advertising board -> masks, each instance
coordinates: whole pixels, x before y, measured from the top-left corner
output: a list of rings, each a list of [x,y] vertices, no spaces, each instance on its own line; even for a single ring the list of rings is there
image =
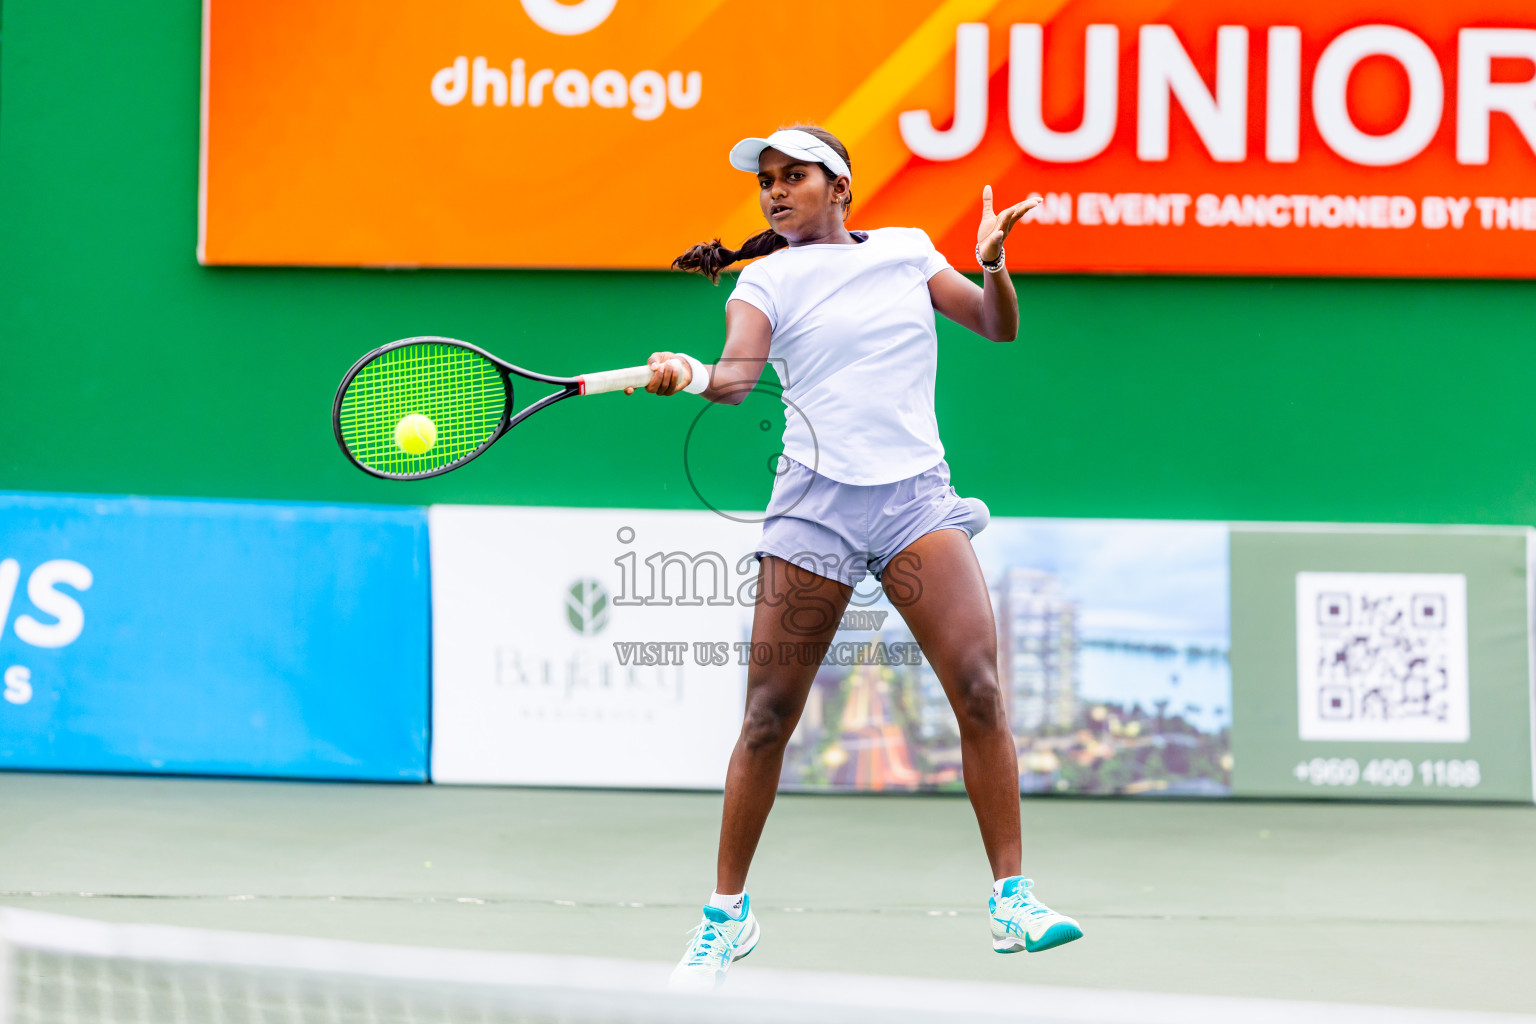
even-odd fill
[[[720,785],[741,716],[746,678],[735,652],[749,637],[757,528],[706,512],[432,505],[431,509],[433,624],[433,781],[712,789]]]
[[[1289,525],[1234,525],[1231,536],[1235,770],[1234,791],[1242,795],[1378,799],[1531,801],[1532,791],[1529,531],[1523,528],[1323,526]]]
[[[754,182],[725,163],[733,142],[795,122],[820,123],[845,141],[853,157],[852,227],[921,226],[957,268],[970,270],[982,184],[1009,203],[1037,191],[1046,201],[1008,248],[1014,270],[1531,277],[1536,269],[1536,14],[1525,0],[1400,0],[1159,0],[845,0],[830,26],[779,25],[752,5],[712,0],[454,0],[429,6],[404,0],[335,0],[321,6],[249,0],[205,0],[200,259],[207,263],[662,268],[693,242],[720,236],[731,246],[764,227]]]
[[[1526,530],[1511,528],[1356,527],[994,517],[973,545],[987,580],[997,633],[998,676],[1016,746],[1022,791],[1094,794],[1530,801],[1533,793]],[[750,658],[779,656],[750,644],[757,524],[706,512],[435,506],[431,509],[434,610],[434,781],[718,789],[740,726]],[[958,790],[963,786],[959,734],[943,685],[880,587],[868,577],[854,592],[785,753],[781,787],[807,791]]]
[[[428,732],[428,599],[426,519],[423,509],[350,507],[48,495],[0,495],[0,768],[174,773],[413,781],[426,780]]]
[[[745,514],[736,519],[705,512],[433,506],[434,708],[433,780],[440,782],[719,788],[740,727],[749,663],[781,656],[750,643],[758,564],[751,554],[761,527]],[[1000,676],[1020,756],[1021,785],[1026,791],[1224,794],[1230,790],[1231,676],[1227,665],[1227,534],[1224,524],[997,519],[976,540],[997,613]],[[944,688],[880,586],[868,576],[855,593],[811,687],[806,707],[786,752],[781,784],[786,789],[849,791],[960,789],[959,737]]]

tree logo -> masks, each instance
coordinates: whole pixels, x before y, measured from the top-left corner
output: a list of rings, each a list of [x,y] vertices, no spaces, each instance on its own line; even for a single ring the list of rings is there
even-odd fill
[[[617,0],[584,0],[574,3],[563,3],[558,0],[521,0],[522,6],[529,17],[544,30],[559,35],[579,35],[593,30],[603,23],[613,11]]]
[[[609,593],[597,579],[581,579],[571,585],[566,595],[566,614],[569,624],[576,633],[583,636],[594,636],[607,626],[609,615]]]

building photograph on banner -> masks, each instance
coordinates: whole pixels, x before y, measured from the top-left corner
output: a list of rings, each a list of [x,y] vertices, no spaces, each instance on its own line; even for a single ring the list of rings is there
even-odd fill
[[[1227,531],[1221,523],[1042,520],[995,517],[974,543],[988,583],[997,631],[999,684],[1018,751],[1021,789],[1026,792],[1223,795],[1230,791],[1232,680],[1228,659]],[[857,592],[837,639],[844,647],[862,640],[872,655],[861,664],[828,658],[817,673],[804,716],[787,750],[782,785],[796,789],[961,789],[960,731],[941,682],[880,588],[867,584]]]
[[[317,9],[247,0],[205,0],[199,259],[210,264],[665,268],[688,244],[720,236],[731,246],[765,227],[756,191],[724,158],[735,140],[799,122],[822,125],[847,143],[857,198],[849,227],[921,226],[955,266],[969,266],[979,182],[1011,202],[1039,193],[1031,244],[1010,254],[1018,271],[1536,277],[1536,11],[1519,0],[1396,3],[1197,0],[1157,4],[1076,0],[852,0],[839,6],[840,31],[800,38],[793,88],[771,88],[741,69],[775,67],[782,41],[762,30],[757,8],[714,0],[625,0],[567,5],[549,0],[454,0],[452,14],[407,0],[344,0]],[[610,232],[599,246],[569,225],[572,210],[624,210],[661,202],[668,213],[645,230]]]

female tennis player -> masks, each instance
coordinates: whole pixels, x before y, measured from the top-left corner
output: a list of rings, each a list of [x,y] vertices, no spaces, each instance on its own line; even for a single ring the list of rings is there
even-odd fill
[[[934,310],[992,342],[1013,341],[1020,322],[1016,294],[1004,265],[1004,240],[1037,198],[994,212],[990,186],[984,189],[976,252],[986,283],[980,288],[951,267],[919,228],[891,228],[851,232],[844,225],[853,199],[850,157],[840,141],[820,127],[797,126],[738,143],[729,153],[732,166],[757,176],[761,209],[770,227],[733,251],[716,242],[692,246],[673,266],[718,280],[721,271],[736,261],[763,257],[743,268],[726,305],[727,333],[721,358],[710,367],[686,353],[655,352],[647,391],[666,396],[687,390],[719,403],[740,404],[772,357],[787,401],[783,464],[774,485],[758,550],[760,576],[752,639],[772,651],[828,648],[855,586],[873,572],[938,675],[959,722],[964,778],[995,879],[989,905],[994,950],[1003,953],[1044,950],[1081,937],[1079,924],[1039,903],[1021,869],[1020,801],[1017,756],[997,680],[996,630],[986,582],[970,542],[989,520],[985,504],[956,494],[933,414],[937,351]],[[784,750],[803,709],[821,654],[749,666],[744,722],[728,766],[714,892],[671,980],[674,988],[713,989],[733,962],[751,953],[761,935],[746,889],[747,872],[778,787]]]

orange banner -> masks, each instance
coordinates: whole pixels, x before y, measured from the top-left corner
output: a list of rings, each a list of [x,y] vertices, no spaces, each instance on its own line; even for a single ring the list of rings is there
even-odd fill
[[[1046,202],[1008,243],[1014,270],[1536,277],[1536,9],[1526,0],[859,0],[796,12],[725,0],[328,0],[205,0],[199,260],[211,264],[660,268],[693,242],[722,235],[729,245],[763,228],[754,181],[725,162],[733,142],[794,122],[820,123],[845,141],[854,159],[851,227],[922,226],[958,269],[972,269],[980,186],[990,183],[1003,203],[1039,192]]]

